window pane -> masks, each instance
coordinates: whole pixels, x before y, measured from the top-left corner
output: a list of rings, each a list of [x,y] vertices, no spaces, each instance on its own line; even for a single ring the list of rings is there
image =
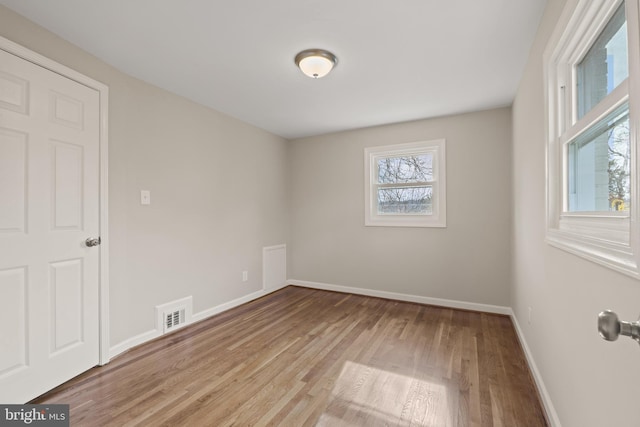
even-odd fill
[[[396,215],[408,214],[407,215],[432,215],[432,186],[421,186],[419,187],[386,188],[378,189],[378,214],[381,215],[387,214]]]
[[[612,211],[627,211],[630,207],[630,162],[629,123],[628,106],[625,105],[598,123],[590,130],[568,144],[568,157],[569,211],[573,212]]]
[[[628,77],[627,27],[623,2],[594,43],[584,58],[577,66],[577,84],[578,118],[582,117],[607,95],[611,92],[623,81]]]
[[[377,160],[378,172],[378,183],[382,184],[393,183],[404,183],[427,182],[433,180],[433,158],[431,153],[411,156],[393,157],[382,158]]]

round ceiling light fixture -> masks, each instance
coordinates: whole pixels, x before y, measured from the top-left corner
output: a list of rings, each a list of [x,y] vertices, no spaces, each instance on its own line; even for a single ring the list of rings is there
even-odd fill
[[[298,53],[295,57],[295,63],[305,75],[315,79],[323,77],[329,73],[337,64],[337,57],[331,52],[321,49],[308,49]]]

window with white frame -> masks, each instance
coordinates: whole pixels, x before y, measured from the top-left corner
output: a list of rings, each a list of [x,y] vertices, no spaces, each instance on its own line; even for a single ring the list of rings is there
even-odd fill
[[[444,138],[438,140],[365,148],[365,225],[372,226],[446,227],[445,144]]]
[[[638,199],[638,179],[636,155],[636,131],[638,124],[638,97],[637,89],[639,73],[638,0],[570,0],[545,52],[548,123],[548,181],[548,202],[547,241],[552,245],[638,278],[638,255],[639,245],[635,228]]]

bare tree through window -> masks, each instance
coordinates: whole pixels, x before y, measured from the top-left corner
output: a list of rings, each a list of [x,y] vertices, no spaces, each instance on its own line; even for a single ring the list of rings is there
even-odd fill
[[[627,116],[624,121],[610,130],[608,151],[609,153],[608,172],[609,176],[609,199],[611,210],[618,211],[627,211],[630,207],[630,163],[631,157],[629,139],[629,121]]]
[[[429,182],[433,181],[433,159],[432,154],[420,154],[407,156],[379,158],[377,162],[378,172],[378,214],[431,214],[433,190]]]

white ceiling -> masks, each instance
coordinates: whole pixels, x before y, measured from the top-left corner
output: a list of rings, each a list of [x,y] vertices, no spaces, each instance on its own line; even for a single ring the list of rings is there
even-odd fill
[[[513,100],[546,0],[171,0],[0,0],[5,5],[128,74],[287,138],[292,138],[510,105]],[[295,67],[293,59],[297,52],[309,48],[324,48],[336,54],[340,63],[329,76],[315,81],[305,76]]]

